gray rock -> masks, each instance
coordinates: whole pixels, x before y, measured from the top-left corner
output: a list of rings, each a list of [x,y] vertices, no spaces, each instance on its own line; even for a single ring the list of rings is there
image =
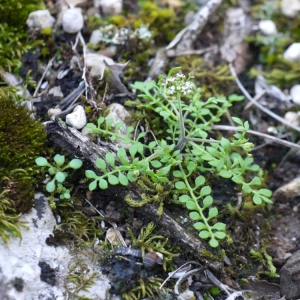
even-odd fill
[[[31,12],[26,22],[28,26],[30,29],[41,30],[45,28],[52,28],[54,24],[55,20],[51,15],[49,11],[47,10],[36,10],[38,11]]]

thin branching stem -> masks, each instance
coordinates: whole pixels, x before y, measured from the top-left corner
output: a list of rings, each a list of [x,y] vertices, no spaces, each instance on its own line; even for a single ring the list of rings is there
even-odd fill
[[[300,127],[296,126],[282,118],[268,109],[262,105],[257,101],[255,101],[244,87],[240,81],[238,77],[232,64],[231,62],[229,65],[229,66],[232,76],[234,76],[237,84],[240,89],[247,99],[253,103],[253,105],[254,105],[264,112],[280,122],[285,125],[292,128],[297,131],[300,132]]]
[[[287,141],[281,139],[273,136],[256,131],[252,130],[247,130],[247,133],[265,138],[270,140],[274,142],[291,148],[300,149],[300,145]],[[220,130],[237,131],[243,131],[241,130],[240,130],[236,127],[224,125],[213,125],[212,128],[216,130]]]

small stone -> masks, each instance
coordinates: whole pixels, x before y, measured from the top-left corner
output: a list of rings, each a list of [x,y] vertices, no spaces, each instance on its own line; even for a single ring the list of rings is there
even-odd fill
[[[261,20],[259,23],[259,28],[263,34],[268,35],[275,35],[277,34],[277,30],[276,25],[272,20]]]
[[[290,90],[290,95],[293,102],[294,103],[298,105],[300,105],[300,85],[298,84],[296,85],[294,85]]]
[[[93,45],[97,45],[101,40],[103,36],[100,30],[98,29],[97,29],[93,31],[90,38],[89,43]]]
[[[56,86],[52,88],[51,88],[48,93],[48,94],[53,96],[56,97],[62,97],[64,96],[61,90],[61,87],[60,86]]]
[[[57,114],[60,114],[62,112],[60,108],[51,108],[48,110],[48,114],[50,118],[51,117]]]
[[[114,63],[114,61],[110,58],[103,55],[92,53],[87,53],[85,59],[85,63],[88,69],[89,67],[90,69],[90,75],[93,76],[102,76],[105,68],[106,68],[104,61],[109,65],[115,64]]]
[[[298,113],[296,112],[295,112],[290,111],[285,114],[284,119],[288,121],[291,124],[297,126],[299,126],[300,122],[300,118]]]
[[[284,59],[295,62],[298,62],[300,59],[300,43],[293,43],[293,44],[289,46],[287,50],[285,51],[283,55]]]
[[[72,113],[67,115],[66,118],[66,123],[71,126],[79,130],[80,129],[81,129],[86,125],[87,121],[86,114],[84,108],[80,105],[79,105],[75,107]]]
[[[118,129],[118,134],[125,136],[126,136],[126,130],[127,128],[126,123],[130,120],[131,116],[129,112],[127,111],[123,105],[117,103],[113,103],[109,105],[108,108],[110,111],[108,115],[106,116],[106,120],[111,118],[114,120],[112,124],[113,127],[117,122],[119,122],[120,121],[124,123],[124,125]],[[126,147],[129,145],[123,145],[122,143],[122,139],[116,139],[116,143],[120,144],[122,147]]]
[[[84,22],[81,10],[80,8],[74,8],[76,7],[67,9],[63,16],[62,21],[62,26],[64,31],[68,33],[76,33],[80,31],[83,28]]]
[[[281,10],[282,14],[286,16],[286,17],[295,18],[298,14],[300,10],[300,1],[298,0],[282,0],[281,3]]]
[[[29,28],[32,29],[37,30],[41,30],[47,28],[52,28],[54,24],[55,20],[55,18],[53,18],[48,10],[38,10],[30,13],[26,22]]]
[[[96,7],[100,7],[102,8],[102,12],[107,15],[117,15],[122,13],[123,1],[121,0],[94,0],[94,6]]]

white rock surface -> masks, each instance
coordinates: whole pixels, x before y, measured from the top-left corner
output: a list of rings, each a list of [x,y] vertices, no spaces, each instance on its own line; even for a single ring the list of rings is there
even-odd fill
[[[286,113],[284,117],[285,119],[286,120],[293,125],[298,126],[300,125],[300,118],[298,113],[296,112],[295,112],[290,111]]]
[[[110,119],[111,118],[114,120],[112,124],[113,127],[117,122],[121,121],[125,124],[123,126],[119,128],[118,133],[125,136],[127,127],[126,124],[130,120],[131,116],[129,112],[127,111],[123,105],[116,103],[112,103],[107,107],[110,111],[108,115],[104,118],[106,119]],[[122,139],[116,139],[116,143],[117,143],[123,147],[127,147],[131,145],[121,143],[123,142],[122,141]]]
[[[272,20],[261,20],[258,25],[261,32],[266,35],[275,35],[277,34],[277,30],[276,25]]]
[[[295,104],[300,105],[300,85],[298,84],[296,85],[294,85],[290,90],[290,95],[292,100]]]
[[[97,7],[101,7],[104,14],[113,15],[121,14],[122,13],[123,1],[121,0],[94,0],[94,6]]]
[[[292,43],[284,53],[283,55],[284,59],[291,61],[296,62],[300,61],[300,43]]]
[[[61,87],[59,86],[55,86],[49,90],[48,94],[53,96],[56,97],[62,97],[64,96],[61,90]]]
[[[45,28],[52,28],[54,24],[55,20],[55,18],[53,18],[48,10],[36,10],[38,11],[31,12],[28,17],[27,22],[26,20],[27,25],[30,29],[41,30]]]
[[[91,69],[89,73],[93,76],[102,76],[105,68],[106,68],[104,61],[109,65],[115,64],[114,63],[114,61],[110,58],[106,56],[99,54],[91,53],[87,53],[86,55],[85,62],[86,66]]]
[[[297,16],[300,10],[300,0],[282,0],[281,3],[281,10],[282,14],[288,17],[293,18]]]
[[[86,114],[84,108],[80,105],[79,105],[75,107],[72,113],[67,115],[66,118],[66,123],[71,126],[79,130],[83,128],[86,125],[87,121]]]
[[[78,260],[77,256],[71,255],[67,247],[61,246],[48,246],[45,241],[49,234],[52,234],[53,227],[56,225],[56,221],[49,206],[46,197],[39,193],[35,197],[36,203],[35,207],[31,209],[29,213],[22,215],[20,219],[27,222],[28,229],[22,229],[22,242],[15,238],[10,239],[7,248],[0,238],[0,299],[19,300],[29,300],[52,299],[61,300],[68,299],[66,291],[65,279],[69,272],[69,267]],[[95,279],[95,284],[86,292],[81,292],[76,296],[80,295],[93,299],[104,300],[109,299],[106,292],[109,288],[109,283],[108,279],[99,273],[99,277]],[[55,274],[55,285],[53,286],[40,279],[41,269],[39,262],[47,263],[53,270],[53,274]],[[92,273],[98,269],[94,266],[88,263],[88,267]]]
[[[103,36],[100,30],[98,29],[97,29],[93,31],[90,38],[89,43],[93,45],[97,45],[101,40]]]
[[[67,9],[63,15],[62,20],[62,26],[64,31],[68,33],[76,33],[80,31],[83,27],[84,23],[83,16],[80,8],[72,7],[74,8],[71,8]]]

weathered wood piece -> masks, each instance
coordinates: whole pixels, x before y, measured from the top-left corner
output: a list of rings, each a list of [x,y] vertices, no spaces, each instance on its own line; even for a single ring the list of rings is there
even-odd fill
[[[110,143],[101,143],[101,145],[97,145],[89,140],[86,136],[82,135],[78,130],[67,126],[58,118],[52,123],[46,124],[46,131],[48,135],[48,139],[54,148],[63,148],[70,156],[82,159],[86,169],[92,169],[98,172],[100,170],[95,168],[95,162],[98,157],[105,159],[105,154],[108,152],[117,152],[118,147]],[[184,228],[177,223],[171,216],[164,212],[161,217],[157,217],[157,209],[154,205],[148,204],[140,208],[136,208],[139,214],[143,217],[145,221],[153,221],[165,237],[167,237],[195,258],[198,259],[207,266],[215,270],[218,270],[222,267],[222,263],[209,261],[202,256],[200,251],[208,247],[207,244],[202,242],[198,237],[186,232]],[[106,189],[105,194],[115,201],[124,204],[124,197],[129,194],[135,201],[139,201],[143,192],[139,187],[134,185],[132,186],[126,187],[119,185]]]

